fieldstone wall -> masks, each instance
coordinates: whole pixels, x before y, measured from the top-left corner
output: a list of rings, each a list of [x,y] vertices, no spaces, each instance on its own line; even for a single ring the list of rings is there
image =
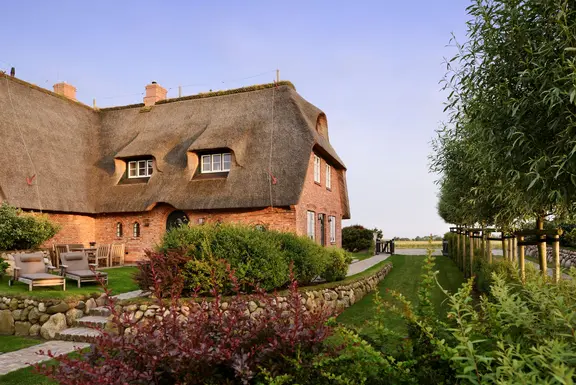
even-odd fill
[[[336,283],[334,287],[314,290],[314,287],[302,290],[302,306],[304,311],[309,311],[318,306],[326,305],[338,311],[348,308],[361,299],[368,293],[376,289],[379,282],[392,270],[392,264],[387,264],[380,270],[372,275],[365,277],[353,282],[343,285]],[[131,320],[151,322],[154,319],[160,322],[169,312],[164,308],[155,304],[129,304],[116,309],[127,313]],[[251,314],[261,311],[261,304],[256,301],[249,301],[248,308]],[[189,306],[185,305],[178,308],[179,313],[187,317],[191,311],[196,311]],[[288,298],[281,295],[275,298],[281,308]],[[220,308],[225,311],[230,304],[224,300],[220,303]],[[108,327],[113,327],[109,322]]]
[[[97,297],[89,297],[84,300],[68,301],[47,299],[43,300],[28,299],[5,297],[7,296],[0,297],[0,335],[41,336],[46,339],[53,339],[56,333],[74,324],[75,320],[88,313],[90,309],[104,305],[105,301],[104,295]]]
[[[571,268],[569,267],[576,266],[576,252],[571,250],[564,249],[560,249],[560,263],[562,267]],[[539,257],[538,252],[537,246],[533,245],[525,246],[525,254],[537,258]],[[546,254],[549,267],[552,267],[553,259],[553,251],[552,247],[547,247],[547,252]]]

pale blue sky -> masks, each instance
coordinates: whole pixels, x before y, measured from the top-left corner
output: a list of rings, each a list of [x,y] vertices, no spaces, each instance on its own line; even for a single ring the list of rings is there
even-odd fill
[[[177,85],[198,85],[182,88],[185,95],[272,81],[279,67],[282,80],[292,80],[300,94],[327,113],[331,141],[348,168],[348,185],[352,214],[351,224],[357,223],[383,229],[385,237],[422,235],[447,231],[447,227],[437,215],[435,176],[428,173],[429,143],[444,115],[442,111],[444,98],[438,83],[445,71],[442,59],[451,55],[452,50],[446,47],[452,32],[463,38],[468,0],[358,1],[211,1],[107,1],[89,2],[67,1],[34,2],[20,0],[2,3],[0,30],[0,70],[16,66],[18,77],[50,89],[54,83],[64,80],[76,86],[78,99],[90,105],[95,97],[99,106],[119,105],[141,102],[145,84],[153,80],[170,89],[168,96],[177,96]]]

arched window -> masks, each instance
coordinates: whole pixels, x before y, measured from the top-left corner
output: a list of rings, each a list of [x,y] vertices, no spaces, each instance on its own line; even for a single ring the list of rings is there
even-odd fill
[[[118,238],[122,237],[123,233],[123,227],[121,222],[118,222],[116,225],[116,237]]]
[[[140,235],[140,224],[138,222],[134,222],[133,227],[133,237],[139,237]]]

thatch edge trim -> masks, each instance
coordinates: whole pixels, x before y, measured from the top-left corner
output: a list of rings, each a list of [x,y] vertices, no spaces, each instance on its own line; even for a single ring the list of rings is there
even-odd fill
[[[81,106],[92,111],[96,111],[91,107],[79,101],[68,98],[62,95],[60,95],[54,92],[36,85],[25,81],[15,77],[10,76],[4,72],[0,71],[0,78],[5,78],[15,82],[22,85],[44,93],[58,98],[65,101]]]
[[[226,90],[203,93],[181,97],[167,99],[156,102],[155,105],[159,105],[182,101],[200,99],[212,97],[222,96],[268,89],[281,86],[288,86],[295,90],[296,90],[295,86],[289,81],[282,81],[277,83],[269,83],[249,86]],[[144,107],[144,103],[138,103],[129,105],[112,107],[102,108],[99,110],[104,111],[110,111],[126,109],[140,107]]]

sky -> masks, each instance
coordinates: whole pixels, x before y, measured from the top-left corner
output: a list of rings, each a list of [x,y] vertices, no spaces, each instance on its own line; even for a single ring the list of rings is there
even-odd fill
[[[99,107],[141,103],[145,85],[154,80],[168,89],[168,97],[176,97],[181,85],[183,95],[271,82],[279,68],[281,80],[290,80],[303,97],[327,114],[330,141],[346,165],[352,219],[343,223],[382,228],[385,238],[444,233],[449,228],[436,213],[438,176],[428,173],[430,142],[445,116],[443,110],[446,97],[439,83],[446,71],[444,60],[455,52],[449,45],[452,32],[464,41],[467,0],[357,1],[103,1],[94,2],[62,1],[43,2],[21,0],[2,3],[0,30],[0,71],[15,67],[17,77],[49,89],[58,81],[65,81],[77,87],[77,99],[91,106],[94,98]]]

